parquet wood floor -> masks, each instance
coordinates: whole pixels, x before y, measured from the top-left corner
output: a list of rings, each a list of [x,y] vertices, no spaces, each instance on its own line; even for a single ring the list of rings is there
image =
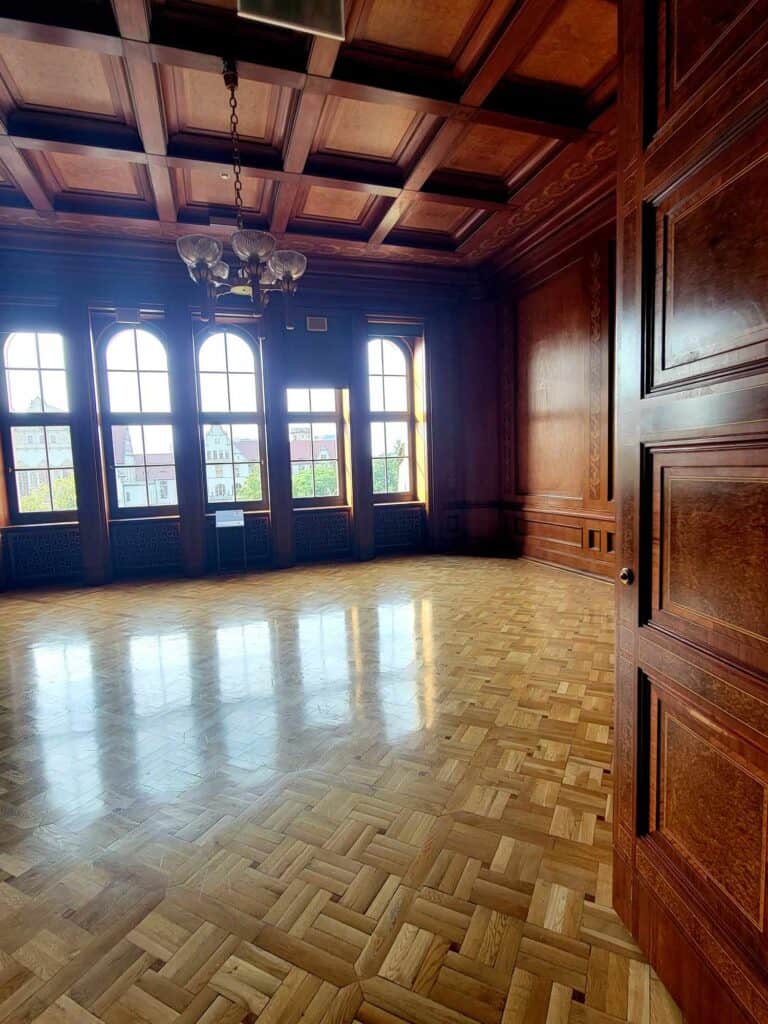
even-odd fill
[[[0,1022],[210,1024],[680,1024],[678,1011],[611,909],[612,588],[602,583],[527,562],[435,557],[307,568],[260,576],[152,583],[6,596],[0,604]]]

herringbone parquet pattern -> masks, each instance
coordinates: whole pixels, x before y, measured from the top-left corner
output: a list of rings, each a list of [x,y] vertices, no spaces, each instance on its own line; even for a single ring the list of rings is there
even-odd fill
[[[234,578],[115,586],[95,591],[35,592],[2,600],[0,796],[4,824],[0,853],[0,1022],[217,1024],[680,1024],[678,1012],[611,909],[612,591],[601,583],[526,562],[423,558]]]

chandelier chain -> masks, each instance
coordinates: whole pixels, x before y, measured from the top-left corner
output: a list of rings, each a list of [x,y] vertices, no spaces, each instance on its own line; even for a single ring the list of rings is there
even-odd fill
[[[232,163],[234,175],[234,184],[236,215],[238,229],[243,230],[243,206],[241,172],[242,171],[239,134],[238,102],[236,93],[238,81],[236,72],[226,76],[227,84],[230,94],[229,102],[230,110],[230,129],[232,149]]]

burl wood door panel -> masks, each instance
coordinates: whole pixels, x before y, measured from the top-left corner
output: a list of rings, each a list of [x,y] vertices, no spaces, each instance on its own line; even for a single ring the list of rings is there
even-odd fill
[[[768,4],[763,0],[694,5],[686,0],[625,0],[622,9],[624,46],[621,95],[617,291],[617,452],[618,556],[617,620],[615,903],[690,1021],[699,1024],[753,1024],[768,1021],[768,936],[766,932],[766,877],[768,873],[768,232],[768,61]]]

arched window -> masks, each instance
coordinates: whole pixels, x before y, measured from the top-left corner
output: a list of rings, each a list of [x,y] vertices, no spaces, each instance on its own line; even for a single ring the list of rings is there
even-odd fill
[[[5,383],[2,393],[2,431],[8,471],[13,483],[9,490],[9,503],[13,520],[18,521],[72,519],[77,508],[75,477],[71,440],[71,426],[64,344],[61,334],[37,332],[12,332],[2,347],[2,361]]]
[[[264,506],[267,500],[264,475],[263,408],[259,355],[255,345],[240,331],[220,330],[206,336],[199,346],[198,357],[200,418],[208,504],[215,506],[247,504],[252,507]]]
[[[167,357],[165,346],[158,336],[145,328],[120,328],[111,335],[103,350],[103,382],[105,393],[104,442],[110,468],[109,481],[112,514],[123,517],[161,508],[166,512],[177,507],[176,477]]]
[[[368,345],[369,399],[372,460],[373,500],[407,500],[413,496],[413,445],[414,423],[411,352],[403,342],[389,338],[376,337],[370,339]]]

